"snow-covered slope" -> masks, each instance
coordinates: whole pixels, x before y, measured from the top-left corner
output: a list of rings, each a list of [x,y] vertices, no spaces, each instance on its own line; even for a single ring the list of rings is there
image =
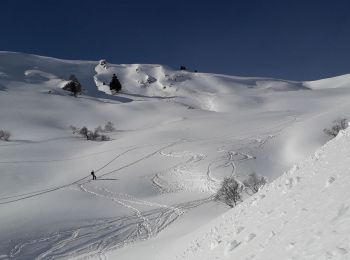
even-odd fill
[[[345,74],[347,75],[342,75],[337,77],[329,78],[320,80],[312,81],[305,82],[304,85],[312,89],[316,89],[343,88],[348,88],[350,87],[349,83],[350,79],[350,74]]]
[[[140,95],[164,97],[171,98],[174,102],[182,103],[190,107],[219,112],[229,111],[235,108],[240,108],[243,102],[247,102],[247,105],[252,105],[255,101],[250,99],[249,93],[264,92],[307,90],[310,89],[300,82],[262,78],[249,78],[221,75],[201,73],[195,73],[184,71],[175,71],[161,65],[143,65],[139,64],[127,65],[113,65],[101,63],[96,67],[95,83],[100,90],[110,94],[110,91],[107,85],[114,73],[120,76],[120,80],[126,88],[127,93]],[[232,99],[232,95],[238,96],[240,100]]]
[[[312,83],[262,78],[249,78],[175,70],[161,65],[117,65],[95,61],[72,61],[11,52],[0,52],[0,129],[9,130],[12,135],[9,142],[0,141],[0,259],[58,259],[111,257],[111,259],[154,259],[159,249],[175,242],[228,210],[227,206],[213,201],[212,198],[224,177],[234,176],[241,181],[253,171],[273,181],[297,162],[303,159],[330,139],[322,132],[337,117],[350,118],[350,90],[345,79],[340,85],[330,83],[338,82],[338,78],[318,82],[321,88]],[[115,124],[116,130],[108,134],[112,140],[105,142],[88,141],[72,133],[70,125],[92,129],[109,121]],[[75,98],[62,88],[71,74],[75,74],[83,86],[84,93]],[[123,85],[122,93],[111,95],[107,85],[115,72]],[[94,168],[98,181],[91,181],[90,172]]]
[[[349,188],[350,180],[350,127],[341,133],[336,138],[325,145],[312,156],[297,164],[290,170],[256,194],[244,202],[207,225],[177,241],[163,251],[158,259],[271,259],[350,259],[350,192]]]

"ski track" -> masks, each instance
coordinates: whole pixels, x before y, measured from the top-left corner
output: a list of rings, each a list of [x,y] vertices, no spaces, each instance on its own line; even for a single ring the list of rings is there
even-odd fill
[[[66,231],[62,231],[43,237],[16,244],[7,255],[11,258],[26,259],[26,256],[21,254],[27,247],[38,247],[35,259],[46,259],[69,258],[86,259],[97,256],[101,259],[107,259],[106,252],[122,247],[134,242],[148,239],[157,234],[172,223],[180,216],[190,209],[212,200],[212,196],[206,199],[184,203],[176,206],[169,206],[137,199],[127,194],[122,194],[98,187],[87,187],[90,181],[81,183],[86,177],[72,183],[57,187],[10,197],[0,198],[6,202],[13,202],[5,200],[16,198],[24,199],[71,186],[76,185],[84,192],[96,197],[112,201],[130,210],[134,216],[129,216],[113,219],[102,220],[97,223]],[[114,173],[138,163],[158,153],[163,156],[174,157],[183,157],[190,156],[187,160],[156,174],[152,179],[153,184],[162,191],[171,192],[171,188],[165,187],[167,183],[162,178],[168,171],[177,171],[182,173],[188,173],[191,166],[204,160],[206,155],[187,151],[165,153],[164,150],[182,142],[197,142],[209,140],[185,140],[169,143],[165,146],[115,170],[100,175],[101,177]],[[216,152],[226,152],[226,158],[218,158],[208,164],[207,171],[205,175],[209,190],[214,191],[218,186],[218,181],[212,174],[213,168],[232,167],[232,175],[235,175],[235,161],[255,159],[251,155],[226,149],[219,147]],[[296,120],[295,116],[293,121],[283,122],[272,127],[259,135],[267,137],[261,139],[253,138],[257,135],[252,135],[236,140],[237,144],[258,144],[259,148],[263,147],[268,141],[280,133]],[[144,148],[140,146],[131,148],[119,154],[95,172],[100,171],[123,155],[137,149]],[[143,212],[131,204],[144,206],[155,207],[155,210]],[[46,250],[40,249],[40,244],[50,244]],[[222,136],[213,138],[213,140],[222,139]],[[79,158],[70,158],[66,160],[73,160]],[[228,139],[233,136],[226,135]]]
[[[55,187],[39,190],[27,193],[12,196],[2,197],[0,199],[0,205],[12,203],[18,201],[35,197],[52,192],[78,184],[81,184],[81,182],[90,177],[89,175],[70,183],[63,185]],[[167,143],[167,145],[157,150],[146,155],[141,158],[114,170],[100,175],[102,177],[110,174],[115,173],[123,169],[127,168],[153,156],[163,149],[173,146],[184,141],[182,140],[174,142]],[[96,173],[100,171],[106,167],[121,156],[126,154],[134,150],[139,149],[150,146],[156,146],[154,145],[149,145],[145,146],[140,146],[131,148],[121,153],[120,153],[107,163],[103,166],[95,171]],[[90,182],[90,180],[83,182]]]
[[[90,190],[83,185],[90,182],[90,180],[82,183],[79,183],[88,177],[86,177],[69,184],[53,188],[54,189],[45,189],[40,191],[32,192],[20,195],[1,198],[0,200],[8,200],[0,204],[12,203],[16,201],[33,197],[60,189],[64,188],[68,188],[74,185],[78,185],[81,190],[95,196],[114,201],[122,206],[127,208],[134,212],[139,220],[135,222],[137,228],[132,233],[127,235],[121,244],[124,245],[134,241],[147,239],[157,233],[168,225],[167,222],[171,223],[179,216],[184,212],[176,207],[169,207],[165,205],[158,204],[135,199],[131,200],[131,196],[126,194],[122,195],[125,197],[118,200],[115,196],[116,194],[104,188],[98,192]],[[60,242],[50,246],[50,249],[43,252],[36,256],[36,259],[43,259],[47,257],[54,258],[55,252],[65,247],[70,242],[75,240],[79,234],[79,229],[72,231],[70,238],[65,239],[61,237],[66,233],[59,232],[51,236],[29,240],[25,242],[19,243],[10,250],[9,256],[13,258],[20,254],[23,250],[22,249],[27,247],[30,245],[35,245],[50,242],[53,238],[60,239]],[[150,222],[137,208],[130,205],[130,203],[138,204],[162,208],[165,208],[168,213],[162,215],[156,219],[156,223],[160,226],[153,232]],[[163,149],[177,144],[180,141],[173,142],[164,147],[146,155],[139,159],[110,172],[105,173],[100,176],[105,176],[109,174],[114,173],[147,159],[161,151]],[[134,147],[119,154],[106,164],[97,170],[96,172],[101,170],[110,164],[122,155],[134,150],[142,148],[143,147]],[[102,244],[110,245],[111,243],[102,243],[96,249],[98,255],[103,259],[103,251],[107,247]],[[174,218],[173,221],[159,220],[163,217]],[[69,255],[82,254],[72,249]],[[120,243],[115,246],[120,248]]]
[[[129,209],[134,213],[132,215],[113,219],[96,220],[95,222],[72,230],[62,231],[50,235],[20,243],[14,246],[8,255],[12,258],[21,259],[28,259],[25,250],[36,249],[38,250],[31,253],[34,259],[60,259],[64,258],[87,259],[94,257],[98,257],[101,259],[107,259],[106,252],[117,249],[135,242],[148,239],[162,231],[188,210],[195,207],[199,206],[212,200],[212,197],[200,200],[188,202],[173,206],[169,206],[162,204],[140,200],[127,194],[122,194],[111,191],[105,188],[84,185],[80,184],[79,186],[81,190],[95,197],[113,201],[120,205]],[[143,212],[130,204],[133,204],[154,207],[155,209]]]
[[[237,168],[235,162],[255,159],[255,156],[242,152],[236,152],[244,148],[251,147],[261,149],[271,140],[281,134],[284,130],[297,121],[297,116],[288,116],[288,120],[282,120],[274,125],[272,126],[262,127],[257,131],[248,132],[238,140],[230,134],[212,138],[185,140],[186,143],[203,142],[209,145],[214,145],[224,140],[227,144],[216,149],[219,153],[224,152],[228,154],[228,157],[221,158],[223,157],[216,158],[208,164],[206,174],[199,172],[193,170],[195,164],[204,160],[207,156],[203,154],[186,151],[180,152],[170,152],[166,153],[163,151],[159,152],[162,156],[179,158],[180,157],[190,156],[190,158],[185,162],[177,164],[160,172],[156,173],[152,180],[152,182],[156,189],[163,193],[177,192],[190,189],[188,184],[193,183],[202,183],[200,190],[215,192],[218,188],[222,180],[213,177],[212,171],[213,165],[220,164],[215,168],[221,168],[232,167],[232,172],[231,176],[235,176]],[[198,187],[193,186],[192,189],[198,190]],[[170,178],[177,178],[174,176],[179,176],[175,181]],[[230,149],[225,149],[226,145],[230,147]],[[179,183],[180,178],[183,183]]]
[[[206,174],[200,173],[202,172],[197,173],[197,179],[193,178],[195,175],[193,170],[191,170],[196,163],[199,163],[204,160],[207,156],[203,154],[199,153],[195,153],[187,151],[179,152],[172,152],[166,153],[163,151],[160,152],[161,155],[169,157],[180,157],[191,156],[185,163],[180,163],[161,172],[156,174],[152,179],[152,183],[162,192],[176,192],[180,190],[186,189],[186,185],[182,186],[176,183],[170,183],[167,179],[168,176],[174,174],[174,173],[181,176],[180,180],[187,180],[184,176],[189,175],[192,177],[188,180],[191,182],[195,182],[197,181],[205,183],[205,186],[207,186],[206,190],[214,192],[220,187],[221,180],[216,178],[212,176],[213,168],[217,169],[222,168],[232,167],[231,176],[235,176],[236,167],[235,162],[248,160],[255,159],[255,157],[246,153],[226,150],[222,147],[219,147],[216,152],[220,153],[225,152],[227,155],[223,157],[216,158],[208,164]],[[268,142],[268,139],[264,143]]]
[[[110,241],[112,235],[103,236],[103,240],[97,239],[91,243],[83,243],[76,249],[67,250],[70,253],[57,253],[65,248],[71,243],[87,236],[85,235],[80,235],[85,228],[81,228],[71,231],[69,238],[63,238],[65,232],[59,232],[53,235],[37,239],[33,239],[16,245],[11,249],[9,254],[12,259],[21,253],[23,248],[44,243],[49,243],[54,238],[61,241],[50,245],[50,249],[39,252],[35,259],[54,259],[56,254],[60,257],[67,257],[80,256],[84,259],[99,255],[100,259],[107,259],[103,252],[113,248],[117,248],[138,240],[145,240],[158,233],[178,218],[184,211],[178,208],[156,203],[139,200],[127,194],[119,194],[103,188],[93,187],[95,188],[86,188],[90,181],[79,183],[82,179],[64,187],[69,187],[76,183],[81,191],[85,192],[97,197],[109,200],[129,209],[135,214],[136,218],[130,217],[135,228],[130,228],[130,232],[124,234],[123,239],[114,239],[117,241],[123,241],[118,243],[114,243]],[[155,224],[152,225],[150,219],[138,209],[130,204],[156,207],[163,210],[155,219],[153,215],[158,213],[156,212],[150,215]],[[139,159],[110,172],[104,173],[103,176],[113,173],[131,166],[144,160],[158,153],[163,149],[177,144],[179,142],[173,142],[164,147],[146,155]],[[124,154],[141,147],[134,147],[118,155],[98,170],[96,172],[101,170],[118,158]],[[111,228],[115,227],[115,223],[112,223],[112,227],[104,227],[101,233],[103,233]],[[25,195],[37,196],[37,193],[32,192]],[[45,193],[51,190],[44,190]]]
[[[193,165],[197,164],[206,158],[206,155],[200,153],[196,153],[188,151],[178,152],[173,152],[165,153],[164,151],[160,151],[160,155],[167,157],[179,158],[189,156],[189,158],[184,162],[175,165],[175,166],[168,168],[157,174],[152,178],[152,182],[154,186],[162,192],[176,192],[185,188],[185,185],[179,186],[178,183],[170,183],[164,180],[165,178],[164,176],[170,172],[172,174],[176,173],[178,175],[182,177],[185,182],[187,180],[186,176],[190,175],[192,178],[189,179],[189,183],[195,183],[201,179],[203,177],[201,173],[196,174],[196,176],[199,180],[193,178],[195,175],[191,169]]]
[[[20,200],[27,199],[45,194],[51,192],[74,185],[90,176],[86,176],[76,181],[65,185],[39,190],[27,193],[17,195],[4,197],[0,197],[0,204],[0,205],[15,202]],[[268,140],[273,138],[276,136],[293,123],[297,121],[297,116],[290,116],[293,120],[285,120],[280,123],[278,123],[272,127],[262,127],[263,130],[267,128],[267,130],[259,135],[267,135],[267,138],[263,139],[259,139],[255,138],[253,142],[258,142],[261,148]],[[233,136],[229,134],[218,137],[215,137],[207,139],[203,139],[187,140],[183,139],[178,141],[172,142],[132,147],[123,152],[120,153],[111,160],[105,165],[95,171],[96,173],[104,168],[110,164],[118,158],[134,150],[139,149],[146,147],[155,146],[165,144],[169,144],[165,147],[173,146],[182,142],[190,143],[194,142],[198,142],[211,140],[215,140],[225,138],[229,139]],[[168,192],[169,190],[164,188],[161,179],[160,172],[153,177],[152,181],[155,187],[163,192]],[[113,173],[137,163],[148,158],[147,156],[140,159],[129,165],[127,165],[113,171],[106,173],[102,176]],[[252,139],[257,135],[250,133],[249,132],[249,135],[236,141],[238,143],[246,142]],[[72,160],[79,159],[78,156],[74,158],[62,159],[56,160],[58,161]],[[24,162],[24,161],[4,161],[0,163],[7,163]],[[39,141],[42,142],[56,140],[61,138],[53,138],[47,140]],[[149,155],[149,157],[154,155],[155,153],[163,151],[161,149]],[[99,153],[109,152],[110,150],[101,152]],[[90,155],[86,155],[88,158],[95,153]],[[38,162],[49,162],[42,160]],[[172,167],[166,170],[170,170],[174,167]],[[36,162],[34,161],[25,161],[28,162]],[[274,136],[271,132],[275,132]],[[258,133],[254,131],[253,131],[253,133]],[[79,157],[82,158],[86,156]],[[3,203],[1,201],[5,200]],[[54,159],[51,162],[55,161]]]

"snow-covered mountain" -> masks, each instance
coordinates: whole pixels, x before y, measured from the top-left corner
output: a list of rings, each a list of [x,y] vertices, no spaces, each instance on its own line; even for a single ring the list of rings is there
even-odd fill
[[[0,52],[0,129],[11,132],[10,142],[0,141],[0,259],[76,259],[93,258],[128,259],[223,259],[233,257],[240,259],[313,259],[346,258],[348,237],[339,227],[347,228],[346,211],[349,200],[346,196],[346,164],[348,132],[330,143],[313,159],[308,159],[298,167],[284,175],[292,166],[306,158],[330,139],[322,130],[330,126],[335,118],[350,118],[350,75],[309,82],[301,82],[264,78],[249,78],[175,70],[161,65],[116,65],[98,61],[70,61],[13,52]],[[272,182],[265,189],[228,212],[228,207],[212,199],[223,178],[233,176],[242,181],[252,172],[265,176]],[[109,121],[113,122],[117,130],[107,133],[112,140],[104,142],[88,141],[72,132],[70,126],[94,128],[105,125]],[[75,75],[83,86],[83,94],[75,98],[62,89],[71,73]],[[122,93],[111,95],[108,84],[115,72],[123,86]],[[95,170],[98,180],[91,181],[90,170]],[[321,235],[320,225],[329,225]],[[332,198],[338,200],[330,206]],[[301,238],[304,231],[309,234]]]

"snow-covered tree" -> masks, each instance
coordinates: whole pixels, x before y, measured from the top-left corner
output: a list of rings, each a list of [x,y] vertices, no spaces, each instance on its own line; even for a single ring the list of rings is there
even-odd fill
[[[263,176],[259,176],[254,172],[250,174],[247,179],[243,182],[244,186],[248,188],[254,193],[258,192],[260,188],[261,188],[267,183],[267,179]]]
[[[11,136],[10,132],[9,132],[5,130],[0,130],[0,140],[9,141],[10,136]]]
[[[348,126],[348,120],[344,118],[339,118],[333,121],[333,126],[329,129],[324,129],[324,133],[332,137],[336,137],[338,135],[339,131],[346,129]]]
[[[73,74],[71,75],[70,75],[68,83],[63,87],[64,90],[71,91],[76,98],[78,94],[82,92],[82,87],[80,83],[74,74]]]
[[[114,124],[110,121],[108,121],[105,126],[104,131],[107,132],[111,132],[115,131],[115,129]]]
[[[83,136],[87,139],[89,139],[88,136],[89,131],[87,127],[83,126],[85,127],[83,127],[79,130],[79,134]]]
[[[222,184],[215,197],[215,199],[223,202],[232,207],[236,206],[237,202],[242,200],[241,199],[241,194],[243,190],[243,185],[237,181],[234,177],[229,177],[231,178],[224,178]]]

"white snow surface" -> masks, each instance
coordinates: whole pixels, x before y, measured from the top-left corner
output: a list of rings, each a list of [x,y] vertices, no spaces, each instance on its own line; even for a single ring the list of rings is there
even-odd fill
[[[349,188],[350,178],[350,127],[345,131],[340,132],[336,138],[325,145],[314,154],[294,166],[279,178],[233,209],[219,217],[207,225],[180,239],[164,250],[158,259],[277,259],[350,259],[350,192]]]
[[[338,118],[350,118],[350,76],[346,75],[312,82],[299,82],[277,79],[240,77],[175,70],[161,65],[127,64],[118,65],[96,61],[71,61],[20,53],[2,51],[0,55],[0,129],[11,131],[10,142],[0,141],[0,259],[239,259],[347,259],[349,249],[348,230],[348,184],[349,132],[345,132],[325,146],[312,159],[306,159],[330,139],[322,130]],[[265,176],[272,183],[252,197],[245,194],[243,203],[232,209],[212,199],[224,177],[234,176],[242,181],[252,172]],[[108,133],[112,140],[103,142],[89,141],[72,133],[70,126],[94,128],[112,121],[117,129]],[[70,74],[75,74],[83,87],[83,94],[75,98],[62,89]],[[124,86],[120,94],[112,95],[108,86],[114,72]],[[94,168],[98,180],[92,182],[90,172]]]

